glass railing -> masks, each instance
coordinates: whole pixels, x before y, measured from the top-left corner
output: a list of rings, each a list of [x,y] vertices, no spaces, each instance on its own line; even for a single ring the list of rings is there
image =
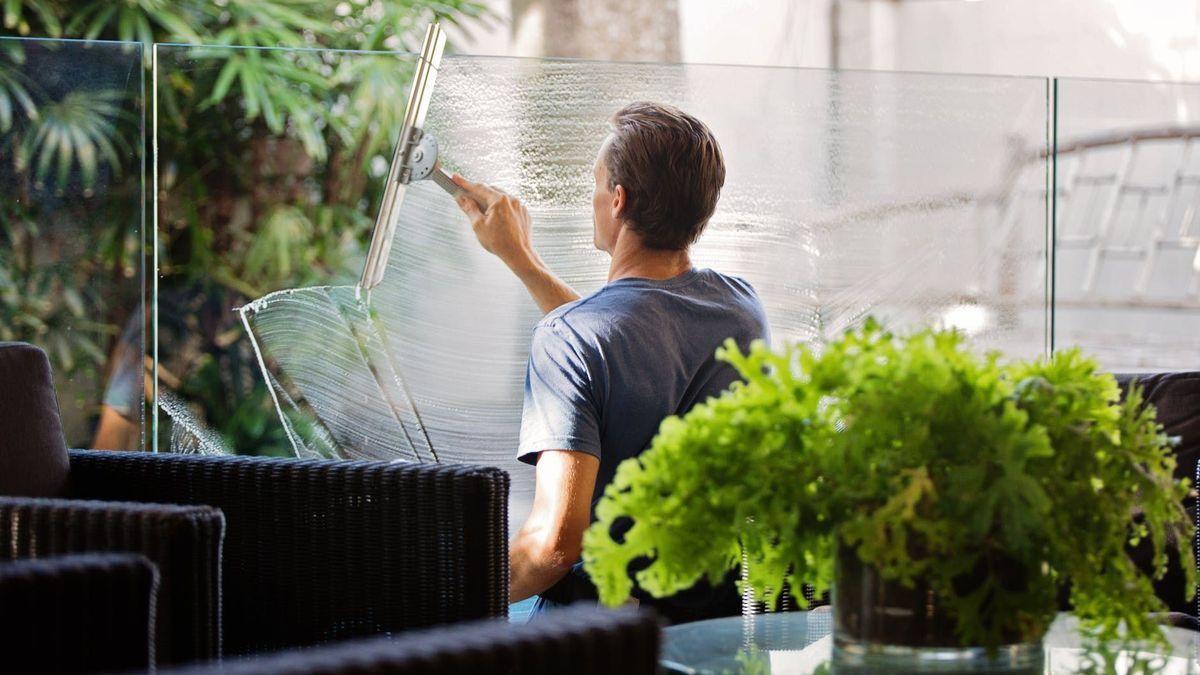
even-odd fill
[[[1054,347],[1077,346],[1098,357],[1104,367],[1119,372],[1195,369],[1200,363],[1200,148],[1200,84],[1190,84],[1063,79],[1056,81],[1055,225],[1056,238]]]
[[[514,475],[512,524],[520,525],[532,493],[532,470],[515,462],[529,335],[541,314],[503,263],[481,249],[453,199],[430,181],[411,185],[401,206],[384,281],[367,295],[355,289],[406,91],[411,55],[156,46],[159,385],[174,396],[172,413],[158,435],[161,449],[489,463]],[[584,294],[604,285],[608,262],[592,245],[593,164],[612,113],[634,99],[672,103],[706,121],[722,144],[728,172],[718,209],[694,252],[695,263],[747,278],[765,301],[775,340],[822,340],[875,315],[898,329],[933,323],[961,328],[981,347],[1030,356],[1048,349],[1048,82],[1040,79],[446,56],[439,70],[426,130],[437,137],[446,167],[520,195],[533,214],[535,245],[550,266]],[[198,440],[191,428],[209,428],[224,444]]]
[[[506,468],[513,478],[510,524],[519,527],[531,502],[533,470],[515,462],[529,334],[541,314],[509,270],[479,246],[453,200],[430,181],[411,185],[401,206],[383,282],[367,294],[357,289],[416,60],[406,53],[155,45],[149,59],[140,44],[0,39],[0,235],[0,340],[27,340],[45,348],[53,362],[67,440],[73,446],[195,452],[486,463]],[[1200,192],[1200,85],[1162,83],[446,56],[439,70],[426,130],[438,138],[445,167],[521,196],[533,214],[535,245],[552,269],[585,295],[606,283],[607,259],[592,246],[593,167],[611,113],[634,99],[672,103],[708,122],[723,146],[728,172],[718,209],[694,251],[694,263],[745,277],[763,297],[775,341],[824,341],[874,315],[896,330],[928,325],[959,328],[979,347],[1021,358],[1077,345],[1117,372],[1195,368],[1200,351]],[[151,166],[152,198],[144,191],[145,166]],[[153,89],[147,110],[144,73]]]
[[[75,447],[134,449],[143,447],[143,392],[148,368],[145,361],[143,293],[144,131],[144,75],[141,43],[0,38],[0,195],[0,336],[0,341],[28,341],[45,349],[51,361],[67,444]]]
[[[143,381],[159,383],[163,425],[150,435],[160,449],[488,462],[512,468],[529,331],[541,314],[501,263],[479,247],[451,198],[430,182],[412,185],[401,207],[384,282],[367,296],[355,292],[416,59],[411,54],[156,45],[152,61],[135,44],[0,40],[0,177],[8,182],[0,263],[4,339],[27,339],[45,347],[54,361],[71,445],[139,446]],[[828,339],[872,314],[898,329],[931,324],[961,328],[978,347],[1023,357],[1078,344],[1114,371],[1191,368],[1200,349],[1199,169],[1193,148],[1200,85],[447,56],[440,69],[426,129],[439,139],[445,166],[519,195],[534,214],[536,244],[551,267],[584,294],[604,284],[607,260],[591,246],[592,165],[611,113],[632,99],[674,103],[708,122],[723,145],[729,174],[717,211],[695,250],[695,263],[746,277],[764,298],[776,341]],[[143,118],[157,147],[152,205],[155,264],[148,312],[142,310],[142,214]],[[153,111],[142,106],[142,64],[151,61]],[[157,348],[157,378],[144,377],[144,347]],[[113,429],[125,430],[120,443],[102,440]],[[141,339],[145,315],[158,334]]]
[[[159,385],[163,390],[156,416],[158,446],[202,452],[213,449],[215,443],[201,442],[194,430],[207,427],[226,447],[253,454],[295,454],[297,446],[281,422],[276,402],[287,392],[271,390],[237,308],[279,289],[352,284],[361,270],[374,213],[402,119],[414,57],[391,53],[155,45],[154,56],[157,271],[155,287]],[[302,414],[287,424],[306,425]]]

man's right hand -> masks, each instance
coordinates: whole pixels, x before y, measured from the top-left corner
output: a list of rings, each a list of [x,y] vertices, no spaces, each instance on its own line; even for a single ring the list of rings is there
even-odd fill
[[[469,181],[455,173],[451,178],[462,190],[456,197],[459,206],[470,219],[475,236],[484,248],[501,259],[523,283],[543,312],[548,312],[568,302],[579,299],[579,295],[568,285],[552,273],[533,249],[531,238],[531,219],[525,206],[517,199],[497,189]]]
[[[531,240],[531,219],[525,206],[518,199],[490,186],[470,181],[455,173],[451,178],[462,190],[455,198],[460,208],[470,219],[474,233],[483,248],[498,257],[515,271],[527,266],[535,258]]]

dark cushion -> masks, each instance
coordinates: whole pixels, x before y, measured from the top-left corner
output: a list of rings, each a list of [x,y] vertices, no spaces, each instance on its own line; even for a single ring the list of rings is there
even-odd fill
[[[18,342],[0,342],[0,495],[42,497],[54,497],[63,495],[68,474],[68,456],[57,403],[49,360],[42,350],[32,345]]]
[[[1173,451],[1177,460],[1175,476],[1196,482],[1197,463],[1200,458],[1200,371],[1116,375],[1124,396],[1131,382],[1136,381],[1142,388],[1144,401],[1156,407],[1158,421],[1163,427],[1166,434],[1178,439]],[[1196,602],[1191,600],[1193,589],[1188,587],[1184,570],[1178,557],[1172,553],[1169,557],[1166,575],[1155,583],[1156,593],[1172,611],[1195,615],[1197,610]],[[1130,551],[1132,559],[1146,572],[1152,571],[1153,550],[1146,538]],[[1194,521],[1196,514],[1196,498],[1191,496],[1185,500],[1185,506]]]

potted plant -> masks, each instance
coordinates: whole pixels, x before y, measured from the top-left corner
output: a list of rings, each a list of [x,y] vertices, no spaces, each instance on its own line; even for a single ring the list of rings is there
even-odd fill
[[[899,337],[871,322],[818,349],[791,344],[775,352],[758,342],[744,355],[731,341],[718,353],[745,378],[720,397],[708,400],[680,418],[667,418],[647,452],[623,463],[596,509],[597,519],[584,538],[584,563],[606,604],[623,602],[636,583],[655,597],[688,588],[704,576],[715,584],[747,555],[747,582],[758,597],[771,603],[783,587],[833,588],[835,661],[881,654],[921,659],[930,650],[1041,661],[1040,641],[1054,617],[1064,587],[1085,630],[1100,639],[1163,639],[1150,614],[1163,609],[1148,578],[1129,558],[1126,545],[1149,537],[1160,576],[1172,546],[1191,574],[1191,527],[1182,503],[1189,486],[1173,478],[1174,461],[1168,441],[1136,387],[1121,401],[1115,380],[1074,349],[1035,361],[1003,363],[997,354],[978,356],[967,349],[960,333],[926,330]],[[624,536],[612,537],[615,522],[633,519]],[[629,564],[640,558],[645,566],[630,578]]]

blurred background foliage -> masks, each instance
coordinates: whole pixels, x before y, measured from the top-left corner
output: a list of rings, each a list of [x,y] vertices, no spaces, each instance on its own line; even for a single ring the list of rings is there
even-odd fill
[[[495,19],[480,1],[467,0],[4,0],[1,36],[136,41],[144,45],[140,69],[123,81],[86,75],[106,65],[99,54],[83,55],[80,45],[0,41],[0,189],[14,196],[0,205],[0,339],[25,339],[47,348],[60,381],[60,397],[72,446],[88,445],[102,412],[104,382],[116,369],[123,328],[148,320],[138,304],[138,282],[145,259],[149,299],[152,237],[139,237],[140,208],[152,208],[150,142],[141,153],[143,128],[150,139],[154,42],[217,47],[160,47],[157,83],[159,172],[157,225],[160,386],[170,388],[238,452],[269,455],[290,452],[248,341],[233,309],[270,291],[290,286],[350,282],[359,270],[407,95],[412,59],[391,54],[368,55],[327,50],[416,51],[431,19],[456,26],[461,37]],[[77,381],[66,406],[61,380]],[[52,63],[36,55],[58,49]],[[146,200],[139,198],[145,170]],[[140,100],[143,73],[147,100]]]

